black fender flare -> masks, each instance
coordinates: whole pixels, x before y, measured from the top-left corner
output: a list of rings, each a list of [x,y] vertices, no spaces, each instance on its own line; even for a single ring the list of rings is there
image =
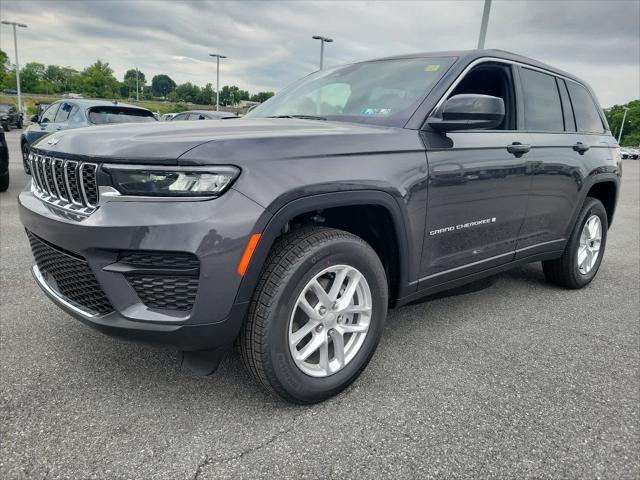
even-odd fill
[[[343,206],[366,205],[373,205],[385,208],[389,213],[393,222],[398,246],[399,260],[399,281],[398,298],[406,295],[409,282],[409,259],[420,253],[411,243],[406,228],[407,222],[406,213],[392,195],[383,191],[373,190],[357,190],[326,193],[302,197],[291,201],[280,208],[270,218],[258,220],[256,233],[262,234],[236,295],[235,304],[239,304],[249,302],[258,283],[264,264],[275,241],[280,235],[284,226],[293,218],[301,214],[317,210]],[[265,226],[260,232],[260,224]]]
[[[611,171],[611,172],[592,174],[586,177],[580,193],[580,199],[577,203],[571,218],[571,220],[565,233],[565,238],[569,238],[573,229],[578,216],[586,200],[588,194],[592,187],[598,184],[605,183],[613,183],[616,188],[614,207],[614,212],[619,197],[620,187],[620,177],[617,171],[615,172]],[[612,220],[614,215],[612,213]]]

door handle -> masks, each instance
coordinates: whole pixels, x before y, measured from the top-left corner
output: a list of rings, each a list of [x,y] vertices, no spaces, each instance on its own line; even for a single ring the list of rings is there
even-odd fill
[[[590,146],[581,142],[578,142],[572,147],[574,151],[575,151],[582,155],[587,151],[589,150]]]
[[[523,144],[519,142],[514,142],[506,147],[508,152],[519,158],[520,157],[531,150],[531,145],[527,144]]]

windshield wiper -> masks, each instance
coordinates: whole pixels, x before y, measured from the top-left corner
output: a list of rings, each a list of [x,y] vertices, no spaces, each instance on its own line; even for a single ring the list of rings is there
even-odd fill
[[[270,116],[266,118],[295,118],[300,119],[319,120],[327,120],[327,118],[325,117],[313,115],[273,115],[275,116]]]

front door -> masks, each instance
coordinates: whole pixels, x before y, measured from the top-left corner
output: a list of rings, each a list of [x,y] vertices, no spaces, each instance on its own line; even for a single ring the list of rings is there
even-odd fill
[[[518,236],[525,217],[531,179],[527,157],[531,141],[527,132],[517,130],[517,106],[512,65],[483,64],[468,73],[449,96],[461,93],[478,93],[502,97],[505,103],[506,118],[496,130],[461,131],[445,133],[423,132],[427,153],[429,176],[426,230],[420,272],[419,289],[437,285],[459,277],[509,262],[514,256]]]

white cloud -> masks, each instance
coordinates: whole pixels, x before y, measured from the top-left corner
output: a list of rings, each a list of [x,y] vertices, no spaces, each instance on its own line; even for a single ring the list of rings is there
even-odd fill
[[[189,81],[201,85],[215,81],[215,65],[208,53],[218,52],[228,55],[221,68],[221,82],[253,91],[280,88],[317,68],[319,44],[310,38],[314,33],[333,37],[335,41],[327,46],[325,63],[329,65],[389,55],[424,51],[470,49],[476,46],[483,3],[479,1],[376,1],[298,1],[186,2],[144,1],[72,2],[67,1],[25,2],[2,0],[2,18],[27,23],[29,28],[20,30],[20,63],[33,61],[83,68],[100,58],[110,63],[120,79],[128,68],[139,67],[149,79],[155,74],[166,73],[179,83]],[[493,1],[486,47],[515,51],[561,68],[582,77],[594,87],[603,105],[623,102],[640,97],[640,3],[635,1],[583,2],[570,0],[553,2],[531,1]],[[0,44],[13,60],[13,41],[10,29],[4,25],[0,31]]]

